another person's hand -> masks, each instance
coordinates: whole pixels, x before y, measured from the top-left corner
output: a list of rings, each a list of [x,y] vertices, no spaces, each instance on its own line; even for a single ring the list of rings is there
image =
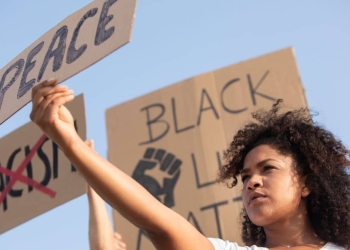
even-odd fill
[[[113,235],[113,239],[115,250],[126,250],[126,245],[124,241],[123,243],[122,237],[119,233],[115,232]]]
[[[123,240],[121,235],[117,232],[113,233],[113,229],[108,217],[107,212],[104,201],[98,195],[90,186],[87,186],[87,190],[90,207],[89,230],[89,236],[90,250],[126,250],[126,244]]]
[[[123,242],[122,237],[119,233],[115,232],[113,234],[113,230],[108,214],[104,200],[87,184],[87,195],[89,203],[89,238],[90,250],[126,250],[126,244]],[[86,140],[85,142],[90,148],[94,149],[94,144],[93,140]]]

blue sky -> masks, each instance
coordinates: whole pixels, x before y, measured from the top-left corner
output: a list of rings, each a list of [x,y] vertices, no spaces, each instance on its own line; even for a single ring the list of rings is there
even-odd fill
[[[348,146],[350,146],[349,120],[350,64],[350,2],[346,0],[273,1],[191,0],[166,1],[155,0],[151,1],[139,1],[136,13],[132,41],[127,45],[65,82],[76,94],[85,93],[88,137],[95,139],[95,149],[106,158],[107,144],[105,118],[105,109],[195,75],[291,46],[295,49],[298,66],[309,106],[321,114],[315,119],[329,129]],[[87,199],[85,195],[0,235],[0,249],[46,249],[59,250],[88,249],[88,208]],[[0,52],[0,67],[4,66],[38,38],[70,14],[85,6],[90,1],[84,0],[41,1],[37,0],[25,1],[1,1],[0,18],[1,29]],[[0,138],[28,122],[31,105],[28,105],[0,126]]]

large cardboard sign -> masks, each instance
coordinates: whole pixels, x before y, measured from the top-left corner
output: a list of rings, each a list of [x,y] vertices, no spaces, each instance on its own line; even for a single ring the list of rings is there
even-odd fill
[[[250,113],[258,108],[270,108],[275,101],[280,98],[284,99],[285,104],[292,108],[305,106],[306,102],[292,49],[288,48],[280,51],[194,77],[136,99],[108,109],[106,113],[108,137],[108,156],[110,161],[138,181],[162,203],[178,212],[206,236],[222,238],[233,241],[241,242],[239,216],[242,208],[241,195],[241,184],[232,189],[215,183],[217,171],[224,163],[222,159],[223,153],[239,128],[247,121],[251,119]],[[129,249],[154,249],[144,232],[140,231],[116,212],[114,212],[114,223],[116,230],[122,234]]]
[[[64,155],[57,145],[46,136],[34,123],[30,122],[4,137],[0,139],[0,234],[45,212],[86,193],[86,185],[84,180]],[[67,104],[67,108],[71,111],[75,121],[75,126],[81,138],[86,139],[86,126],[84,102],[83,95],[79,95],[73,102]]]
[[[130,39],[136,5],[136,0],[95,0],[83,8],[71,15],[51,29],[4,67],[0,71],[0,124],[2,123],[30,101],[31,97],[31,88],[40,82],[49,78],[54,77],[61,82],[78,73],[130,41]]]

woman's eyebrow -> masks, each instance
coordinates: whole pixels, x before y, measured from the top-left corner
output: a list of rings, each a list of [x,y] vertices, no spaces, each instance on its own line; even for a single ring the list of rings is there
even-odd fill
[[[263,160],[257,163],[257,166],[260,167],[264,165],[269,161],[277,161],[277,160],[270,158]],[[250,168],[243,168],[240,173],[240,174],[244,174],[250,171]]]

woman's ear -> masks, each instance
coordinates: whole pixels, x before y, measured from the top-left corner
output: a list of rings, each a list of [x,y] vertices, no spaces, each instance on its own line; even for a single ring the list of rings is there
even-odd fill
[[[306,175],[301,178],[301,183],[302,187],[301,194],[302,198],[304,198],[308,196],[311,192],[311,190],[310,189],[308,184],[307,186],[307,183],[308,175]]]

